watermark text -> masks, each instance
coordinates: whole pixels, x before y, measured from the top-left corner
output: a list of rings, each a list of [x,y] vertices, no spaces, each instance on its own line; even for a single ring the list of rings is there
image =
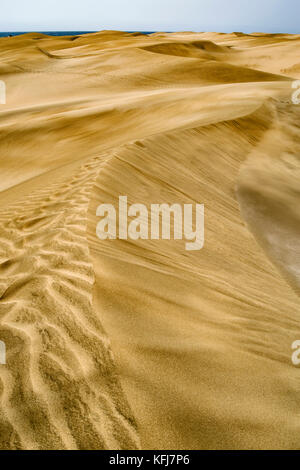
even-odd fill
[[[6,85],[4,81],[0,80],[0,104],[6,104]]]
[[[295,89],[295,90],[292,95],[292,100],[293,104],[298,105],[300,104],[300,80],[297,80],[292,82],[292,88]]]
[[[102,218],[97,225],[96,229],[96,233],[99,239],[104,240],[109,239],[134,240],[143,239],[160,240],[158,239],[171,240],[172,235],[174,240],[186,239],[185,248],[187,251],[198,250],[202,249],[204,245],[204,204],[195,204],[195,208],[190,204],[176,204],[171,205],[167,204],[152,204],[149,212],[145,204],[136,204],[128,205],[127,196],[119,196],[118,219],[117,225],[117,211],[112,204],[102,204],[98,206],[96,213],[97,216]]]
[[[6,364],[6,346],[4,342],[0,340],[0,364],[2,365]]]

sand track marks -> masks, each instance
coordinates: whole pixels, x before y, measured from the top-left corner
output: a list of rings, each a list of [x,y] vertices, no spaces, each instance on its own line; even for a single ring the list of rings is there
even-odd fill
[[[134,420],[118,382],[108,339],[92,306],[92,290],[94,275],[85,235],[87,210],[90,189],[103,161],[103,157],[92,159],[64,182],[53,184],[46,189],[37,190],[24,201],[12,205],[0,213],[0,335],[7,347],[7,365],[0,368],[0,449],[106,449],[135,448],[139,447]]]

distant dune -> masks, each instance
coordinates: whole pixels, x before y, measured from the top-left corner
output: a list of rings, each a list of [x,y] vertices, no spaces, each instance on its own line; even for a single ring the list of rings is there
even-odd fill
[[[0,449],[299,449],[299,370],[291,362],[291,344],[300,337],[300,242],[299,186],[300,180],[300,107],[292,103],[292,82],[300,78],[299,35],[195,33],[156,33],[148,36],[114,31],[105,31],[78,36],[53,37],[34,33],[0,39],[0,79],[6,83],[6,104],[0,105],[0,340],[6,343],[7,363],[0,365]],[[205,204],[205,245],[201,251],[184,251],[182,240],[98,240],[96,209],[101,202],[117,205],[119,195],[127,195],[129,203]]]

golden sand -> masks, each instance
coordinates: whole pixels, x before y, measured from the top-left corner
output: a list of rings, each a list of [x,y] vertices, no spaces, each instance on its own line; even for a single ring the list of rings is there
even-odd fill
[[[148,36],[110,31],[75,37],[51,37],[35,33],[0,39],[0,79],[6,82],[7,103],[0,106],[0,339],[6,343],[7,363],[0,366],[0,449],[299,449],[299,370],[291,362],[291,343],[300,337],[300,241],[299,185],[300,181],[300,107],[291,102],[293,80],[300,79],[299,35],[195,33],[156,33]],[[185,251],[181,240],[99,240],[96,235],[96,207],[103,202],[117,205],[119,195],[127,195],[129,203],[205,203],[205,247],[199,251]]]

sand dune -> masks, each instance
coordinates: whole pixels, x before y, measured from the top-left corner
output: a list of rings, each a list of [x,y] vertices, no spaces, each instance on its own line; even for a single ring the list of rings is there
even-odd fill
[[[208,59],[212,60],[217,58],[217,54],[222,54],[222,58],[224,58],[224,54],[229,51],[225,47],[219,46],[212,42],[203,40],[204,41],[176,42],[175,41],[164,43],[151,45],[143,48],[145,50],[158,53],[186,57],[190,57]]]
[[[7,363],[0,366],[0,449],[246,449],[299,449],[298,371],[291,361],[291,343],[299,337],[300,248],[299,243],[300,107],[292,103],[292,81],[300,77],[297,53],[300,36],[232,33],[157,33],[149,35],[104,31],[80,36],[52,37],[35,33],[0,39],[0,79],[6,81],[7,105],[0,105],[0,200],[0,340],[6,343]],[[96,209],[101,202],[117,205],[119,195],[127,195],[129,203],[205,204],[205,245],[201,251],[185,251],[183,240],[98,240]]]

